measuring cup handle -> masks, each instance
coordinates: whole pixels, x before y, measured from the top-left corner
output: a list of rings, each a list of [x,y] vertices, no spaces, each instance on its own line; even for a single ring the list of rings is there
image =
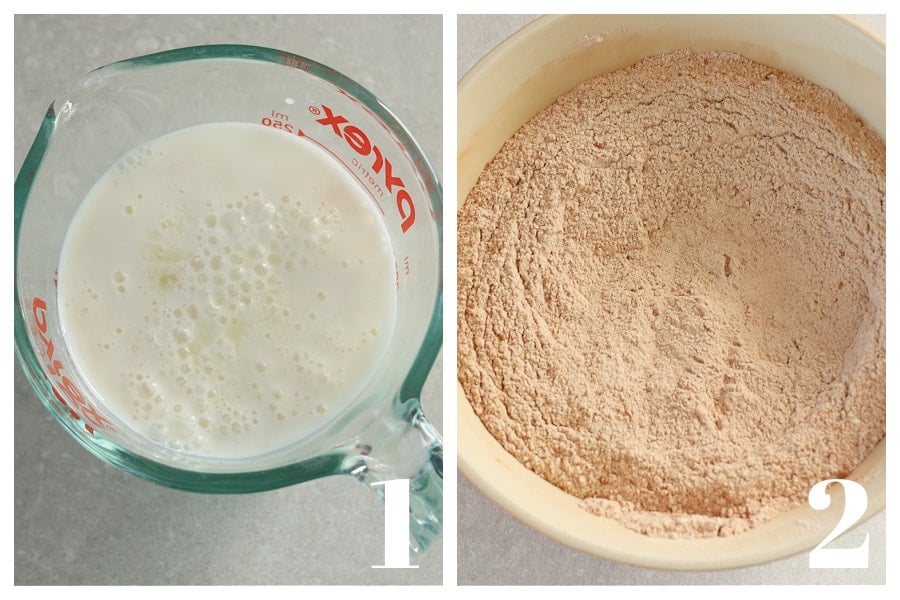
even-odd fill
[[[357,442],[345,460],[346,472],[369,486],[384,500],[384,487],[375,483],[400,479],[409,479],[409,518],[410,550],[415,553],[421,553],[440,535],[442,527],[443,493],[443,448],[441,436],[422,412],[418,397],[395,403],[392,410],[371,424],[369,428],[356,438]]]

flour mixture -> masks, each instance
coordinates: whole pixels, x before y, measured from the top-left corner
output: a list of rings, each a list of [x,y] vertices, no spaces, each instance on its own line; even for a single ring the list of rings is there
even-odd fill
[[[834,94],[808,82],[732,54],[681,52],[650,58],[634,66],[581,84],[535,117],[510,139],[482,174],[459,214],[458,375],[471,405],[494,437],[529,469],[582,501],[585,510],[619,519],[628,527],[649,535],[673,537],[721,536],[742,532],[804,501],[811,486],[822,479],[847,476],[885,435],[885,146]]]

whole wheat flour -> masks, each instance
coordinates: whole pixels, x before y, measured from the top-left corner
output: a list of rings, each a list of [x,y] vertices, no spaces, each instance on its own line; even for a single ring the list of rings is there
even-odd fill
[[[885,435],[885,152],[883,142],[832,93],[800,79],[732,54],[678,52],[647,59],[632,67],[585,82],[544,110],[513,136],[484,171],[459,213],[458,294],[458,371],[467,398],[491,434],[526,467],[567,492],[583,499],[582,507],[649,535],[675,537],[723,536],[740,532],[803,502],[815,481],[847,475]]]

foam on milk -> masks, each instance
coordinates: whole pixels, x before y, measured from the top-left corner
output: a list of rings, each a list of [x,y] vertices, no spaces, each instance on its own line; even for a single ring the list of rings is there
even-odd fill
[[[221,457],[244,457],[281,447],[308,434],[351,402],[372,375],[392,335],[396,310],[395,265],[390,240],[375,203],[341,165],[308,140],[254,124],[220,123],[192,127],[158,138],[123,157],[94,186],[74,217],[63,246],[58,275],[60,315],[66,342],[81,373],[112,412],[133,429],[173,449]]]

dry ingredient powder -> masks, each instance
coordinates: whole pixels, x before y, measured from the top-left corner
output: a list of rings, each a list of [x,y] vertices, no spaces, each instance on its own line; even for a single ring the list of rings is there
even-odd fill
[[[458,290],[458,373],[467,398],[491,434],[528,469],[582,500],[583,508],[649,535],[673,537],[723,536],[741,532],[803,502],[815,481],[847,475],[885,435],[885,144],[832,93],[809,82],[732,54],[681,51],[652,58],[577,86],[521,128],[486,168],[459,213]]]

